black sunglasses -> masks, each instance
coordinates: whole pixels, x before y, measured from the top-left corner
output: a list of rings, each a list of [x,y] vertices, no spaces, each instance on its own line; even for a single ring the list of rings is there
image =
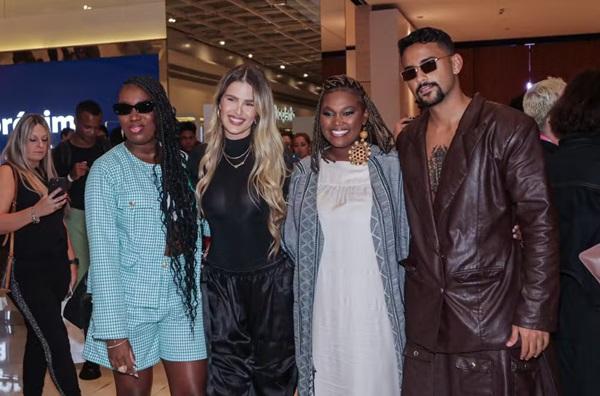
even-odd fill
[[[134,108],[138,113],[142,113],[144,114],[149,113],[153,111],[155,106],[154,101],[148,100],[146,101],[139,102],[134,105],[132,105],[125,103],[117,103],[113,105],[113,109],[116,114],[121,116],[130,114]]]
[[[445,56],[432,58],[427,60],[423,62],[418,66],[411,67],[406,69],[401,72],[402,77],[404,81],[409,81],[417,77],[418,69],[421,69],[422,72],[426,74],[433,72],[437,69],[437,62],[441,59],[452,56],[454,54],[450,54]]]

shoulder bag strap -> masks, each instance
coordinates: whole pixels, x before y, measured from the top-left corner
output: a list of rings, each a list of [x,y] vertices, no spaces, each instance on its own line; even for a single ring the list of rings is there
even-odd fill
[[[15,235],[14,231],[7,236],[9,239],[9,250],[7,259],[6,270],[6,275],[2,281],[2,285],[0,285],[1,288],[6,290],[10,289],[10,282],[14,257],[14,241]],[[16,208],[18,188],[18,181],[17,176],[13,167],[9,165],[13,174],[14,181],[15,185],[15,190],[10,213],[16,212]]]

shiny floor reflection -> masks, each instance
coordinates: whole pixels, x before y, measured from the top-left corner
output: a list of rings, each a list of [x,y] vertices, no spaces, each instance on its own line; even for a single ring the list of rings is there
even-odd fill
[[[22,361],[26,335],[26,329],[22,317],[9,299],[0,297],[0,395],[22,395]],[[91,381],[79,380],[82,396],[111,396],[116,394],[111,370],[102,369],[102,375],[99,379]],[[165,373],[160,363],[154,370],[154,382],[152,392],[152,396],[166,396],[170,394]],[[71,347],[75,362],[81,362],[81,349],[82,335],[80,330],[72,326],[68,326],[71,343]],[[44,396],[58,396],[57,390],[47,374],[44,389]],[[83,364],[79,363],[75,365],[78,372]]]

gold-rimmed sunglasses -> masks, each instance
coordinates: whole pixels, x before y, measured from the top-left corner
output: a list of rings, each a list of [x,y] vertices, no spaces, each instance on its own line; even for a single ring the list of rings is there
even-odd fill
[[[425,61],[420,64],[420,65],[407,68],[402,71],[401,74],[404,81],[409,81],[417,77],[419,68],[423,73],[427,74],[432,72],[437,69],[437,62],[441,59],[452,56],[454,54],[450,54],[444,56],[432,58]]]

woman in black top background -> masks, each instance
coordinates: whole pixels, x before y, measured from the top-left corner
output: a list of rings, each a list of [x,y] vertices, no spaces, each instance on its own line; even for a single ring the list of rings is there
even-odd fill
[[[210,350],[208,395],[292,395],[296,384],[292,308],[292,266],[280,249],[280,230],[286,208],[283,193],[283,185],[286,171],[281,139],[275,124],[273,96],[264,74],[256,66],[242,65],[229,71],[220,81],[214,101],[214,109],[207,135],[207,148],[200,163],[197,190],[201,211],[210,226],[211,242],[205,262],[203,273],[206,283],[208,337]]]
[[[42,395],[45,374],[47,368],[60,394],[70,396],[80,394],[66,329],[61,316],[61,303],[77,279],[77,269],[63,221],[63,208],[67,201],[67,194],[59,188],[48,192],[49,182],[56,174],[50,157],[50,135],[48,125],[42,116],[29,114],[22,118],[10,136],[2,157],[3,164],[0,169],[0,234],[15,232],[14,253],[15,261],[11,277],[11,298],[24,316],[27,329],[27,337],[23,365],[23,392],[25,396]],[[11,206],[16,193],[16,210],[11,212]]]

